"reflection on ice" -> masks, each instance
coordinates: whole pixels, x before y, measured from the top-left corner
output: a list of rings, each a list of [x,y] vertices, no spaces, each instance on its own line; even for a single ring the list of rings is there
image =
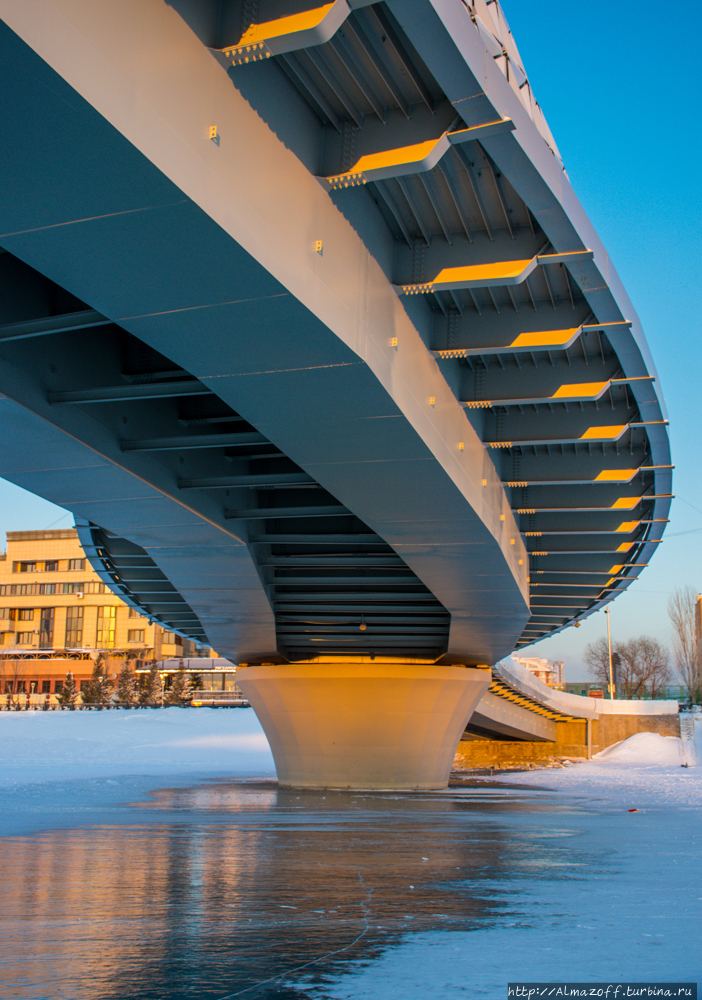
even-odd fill
[[[298,972],[321,974],[348,961],[371,960],[404,934],[439,929],[470,930],[520,919],[519,883],[543,876],[574,879],[586,858],[569,854],[568,831],[552,829],[559,810],[547,797],[529,790],[506,796],[504,789],[454,790],[440,794],[327,793],[280,790],[273,782],[233,782],[159,791],[134,809],[132,825],[58,831],[3,840],[3,900],[0,952],[7,994],[19,998],[67,997],[76,1000],[104,998],[222,998],[249,990],[252,997],[301,997],[291,984]],[[523,812],[531,817],[531,826],[515,822]]]

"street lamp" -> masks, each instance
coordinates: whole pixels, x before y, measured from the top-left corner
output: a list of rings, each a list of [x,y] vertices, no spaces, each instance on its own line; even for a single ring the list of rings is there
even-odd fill
[[[608,650],[609,672],[609,688],[610,700],[614,700],[615,693],[614,689],[613,674],[612,649],[611,642],[610,619],[610,609],[605,607],[604,612],[607,617],[607,632]]]
[[[165,672],[159,671],[159,675],[161,683],[161,707],[164,708],[164,702],[165,680],[166,676]]]

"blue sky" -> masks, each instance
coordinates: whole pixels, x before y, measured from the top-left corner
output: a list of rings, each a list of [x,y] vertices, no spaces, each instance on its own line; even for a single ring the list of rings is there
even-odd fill
[[[699,299],[702,274],[699,128],[693,123],[690,96],[698,90],[696,58],[686,52],[686,39],[698,38],[702,20],[699,4],[688,0],[666,7],[625,0],[591,0],[585,5],[553,0],[503,0],[502,4],[534,90],[561,152],[571,183],[610,254],[642,322],[656,364],[668,412],[675,469],[671,521],[652,564],[611,607],[613,639],[647,633],[667,644],[670,634],[666,608],[669,592],[686,583],[702,591],[702,472],[700,468],[702,348]],[[581,626],[529,647],[530,654],[565,660],[568,679],[587,676],[580,657],[585,644],[606,633],[605,615],[599,612]]]
[[[671,523],[651,565],[611,607],[613,639],[648,634],[667,644],[670,631],[666,610],[667,596],[674,587],[687,584],[702,590],[702,471],[700,467],[702,344],[699,300],[701,285],[700,132],[693,95],[699,87],[695,43],[702,21],[698,3],[687,0],[668,7],[641,4],[638,0],[591,0],[585,5],[552,0],[503,0],[503,7],[521,53],[530,82],[558,144],[572,184],[608,250],[641,319],[656,364],[669,414],[675,476]],[[70,526],[73,520],[65,511],[0,480],[0,531]],[[565,660],[568,679],[588,676],[581,659],[584,645],[606,632],[604,615],[598,612],[582,625],[529,648],[531,654]]]

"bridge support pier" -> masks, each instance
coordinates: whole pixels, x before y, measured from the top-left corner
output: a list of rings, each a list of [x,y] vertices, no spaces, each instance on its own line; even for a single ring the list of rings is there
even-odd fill
[[[281,787],[356,789],[437,789],[446,788],[457,744],[474,709],[491,682],[490,670],[482,667],[440,666],[421,661],[360,658],[354,660],[326,658],[302,663],[239,667],[236,681],[255,710],[271,746]]]

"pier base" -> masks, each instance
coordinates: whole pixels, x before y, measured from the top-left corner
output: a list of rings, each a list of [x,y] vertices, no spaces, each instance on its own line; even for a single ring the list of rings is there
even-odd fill
[[[271,746],[281,787],[345,789],[445,789],[457,745],[473,710],[492,680],[489,668],[441,666],[419,661],[320,659],[315,661],[283,665],[248,666],[237,669],[236,681],[255,710]]]

